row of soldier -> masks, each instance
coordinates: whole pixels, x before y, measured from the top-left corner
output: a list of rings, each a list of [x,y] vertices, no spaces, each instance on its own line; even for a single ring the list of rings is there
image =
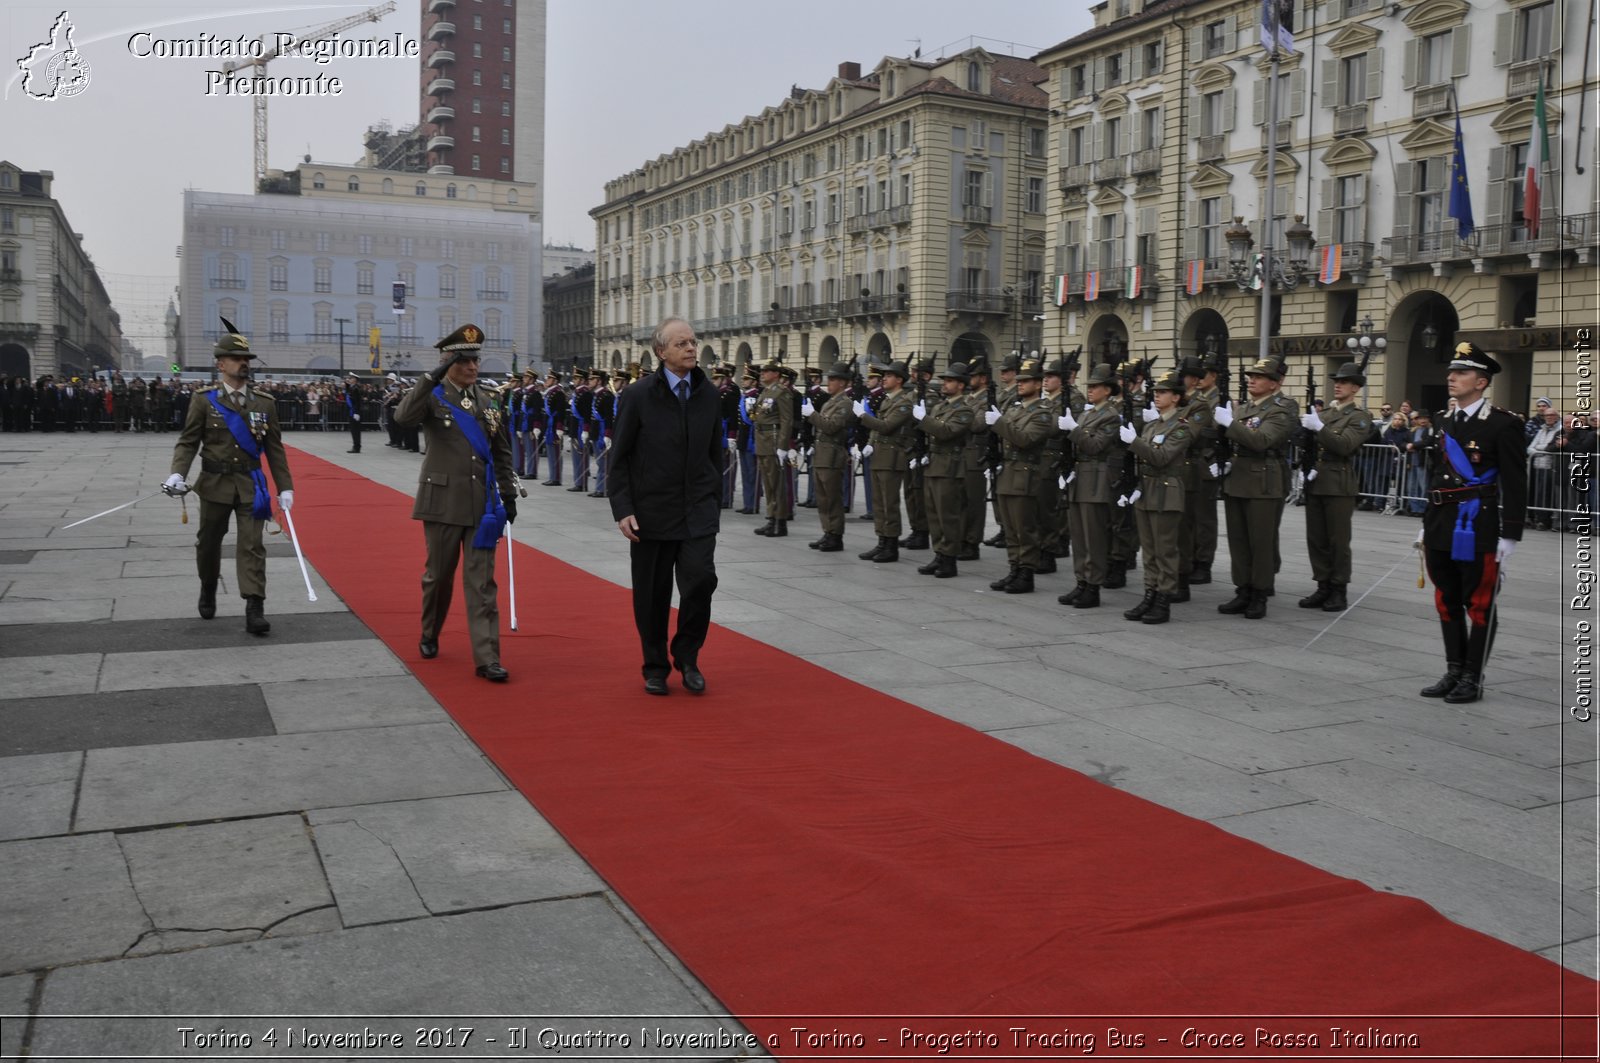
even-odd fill
[[[0,430],[10,432],[139,431],[172,431],[183,421],[190,395],[200,386],[153,377],[148,383],[139,376],[127,381],[120,372],[114,372],[108,381],[95,376],[86,380],[78,377],[59,378],[49,373],[32,382],[22,377],[9,378],[0,376]]]

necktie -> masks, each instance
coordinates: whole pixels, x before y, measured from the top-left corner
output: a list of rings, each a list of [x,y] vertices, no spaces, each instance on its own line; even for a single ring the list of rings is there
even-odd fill
[[[1455,417],[1456,425],[1459,427],[1464,425],[1468,419],[1465,411],[1457,410]]]
[[[242,408],[244,405],[244,393],[241,391],[236,391],[232,394],[232,398],[235,405]]]
[[[676,387],[677,395],[681,403],[687,403],[689,395],[689,382],[685,379],[679,381]]]

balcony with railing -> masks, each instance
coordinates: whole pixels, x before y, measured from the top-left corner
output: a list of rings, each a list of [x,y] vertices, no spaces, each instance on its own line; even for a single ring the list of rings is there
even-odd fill
[[[453,136],[441,133],[431,136],[427,143],[427,151],[434,152],[453,149],[455,142]]]
[[[482,289],[477,291],[477,298],[481,300],[492,300],[497,301],[509,299],[509,295],[506,291],[497,289]]]
[[[1535,95],[1539,84],[1545,78],[1550,61],[1546,56],[1514,63],[1507,71],[1507,98],[1512,99]]]
[[[243,290],[247,287],[245,280],[231,277],[214,277],[209,280],[208,288],[226,290]]]
[[[1291,146],[1292,142],[1293,123],[1291,119],[1277,122],[1276,128],[1277,132],[1276,145],[1279,149]],[[1260,129],[1260,142],[1263,149],[1268,147],[1269,128],[1264,124]]]
[[[1216,134],[1214,135],[1202,136],[1197,139],[1197,160],[1202,162],[1222,161],[1226,156],[1226,134]]]
[[[433,124],[450,121],[455,118],[455,109],[450,106],[441,104],[433,107],[428,111],[426,122]]]
[[[1448,229],[1419,232],[1405,232],[1382,241],[1383,258],[1392,266],[1407,266],[1430,265],[1436,262],[1467,260],[1477,253],[1471,242],[1460,240],[1457,227],[1453,223]]]
[[[428,28],[427,37],[428,41],[436,41],[454,34],[456,28],[453,22],[441,19]]]
[[[427,65],[431,68],[438,68],[453,64],[455,60],[455,53],[451,50],[441,48],[434,51],[428,56]]]
[[[1354,104],[1334,108],[1333,129],[1335,136],[1346,136],[1365,132],[1368,127],[1368,117],[1369,107],[1366,102]]]
[[[1372,261],[1374,247],[1373,243],[1364,241],[1340,243],[1341,270],[1345,272],[1364,271],[1369,267]]]
[[[1133,153],[1129,161],[1129,172],[1134,176],[1160,172],[1161,148],[1146,148]]]
[[[814,225],[804,226],[800,231],[800,239],[802,243],[811,243],[815,238],[815,232],[816,230]]]
[[[730,247],[725,247],[720,250],[720,259],[724,262],[728,262],[732,260],[733,254],[733,249]]]
[[[869,296],[844,300],[841,306],[842,316],[847,318],[858,317],[883,316],[901,313],[909,310],[909,295],[905,293],[893,293],[882,296]]]
[[[992,221],[993,207],[971,203],[963,205],[963,220],[970,224],[978,224],[987,225]]]
[[[1090,183],[1091,173],[1091,167],[1087,164],[1074,164],[1058,168],[1058,189],[1071,189],[1083,187]]]
[[[1419,118],[1447,114],[1451,108],[1451,100],[1452,84],[1447,82],[1443,84],[1422,86],[1415,89],[1413,95],[1413,118]]]
[[[961,290],[947,290],[945,299],[947,312],[956,313],[997,314],[1011,314],[1014,310],[1014,295],[1002,290]]]
[[[455,6],[455,0],[430,0],[427,9],[427,13],[434,14],[451,9]]]
[[[437,96],[443,96],[455,91],[455,82],[452,78],[444,77],[439,77],[430,82],[426,90],[426,95]]]
[[[630,322],[622,324],[602,327],[596,330],[596,340],[603,342],[630,339],[633,330]]]
[[[774,242],[772,237],[763,237],[760,241],[760,250],[764,253],[769,253],[773,250]]]
[[[830,239],[835,238],[839,236],[841,226],[839,221],[831,221],[824,224],[824,237]]]
[[[815,303],[785,308],[779,311],[781,320],[787,323],[816,323],[837,320],[840,316],[840,303]]]
[[[1122,158],[1106,158],[1096,161],[1093,165],[1093,177],[1096,182],[1102,182],[1121,181],[1126,175],[1126,161]]]
[[[846,233],[853,234],[867,231],[870,227],[871,214],[862,214],[849,216],[845,222]]]
[[[778,235],[778,245],[781,247],[788,247],[792,245],[794,237],[793,230],[783,232]]]

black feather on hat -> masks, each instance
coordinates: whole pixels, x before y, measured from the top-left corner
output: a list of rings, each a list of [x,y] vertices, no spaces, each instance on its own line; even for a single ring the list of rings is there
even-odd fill
[[[249,343],[234,324],[225,317],[219,317],[225,334],[220,338],[214,348],[214,357],[230,356],[253,359],[257,356],[250,349]]]

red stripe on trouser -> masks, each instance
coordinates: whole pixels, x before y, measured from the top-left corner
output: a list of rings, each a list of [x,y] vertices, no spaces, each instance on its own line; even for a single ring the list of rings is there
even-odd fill
[[[1483,625],[1487,624],[1498,581],[1498,560],[1496,554],[1491,553],[1483,555],[1480,578],[1466,603],[1468,615],[1474,625]]]

